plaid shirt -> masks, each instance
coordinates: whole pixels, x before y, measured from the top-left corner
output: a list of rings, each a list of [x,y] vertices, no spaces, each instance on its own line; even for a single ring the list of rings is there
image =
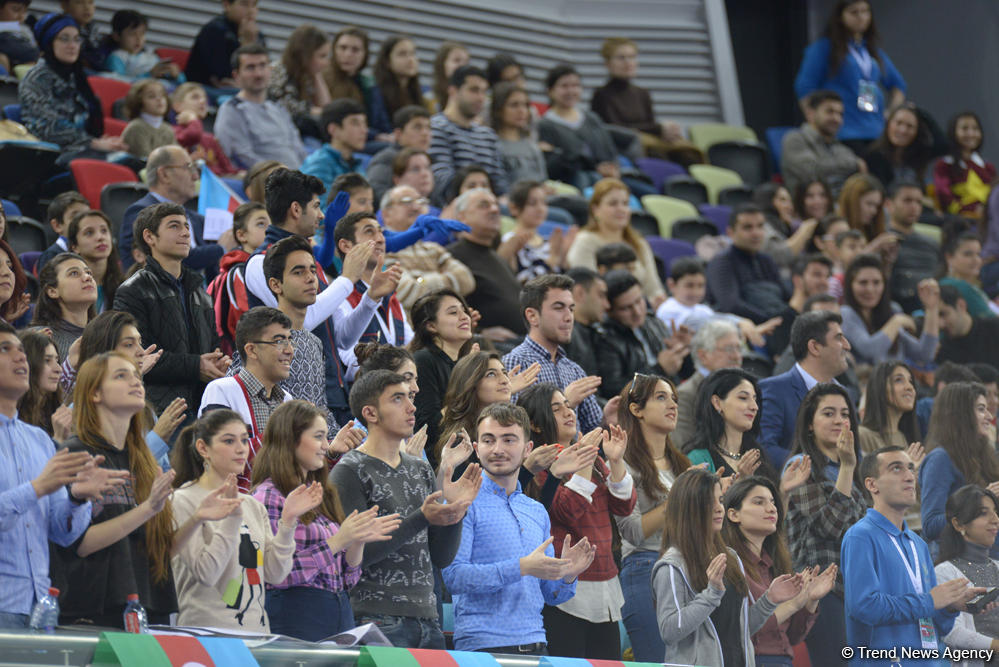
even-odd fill
[[[835,489],[835,481],[823,480],[819,482],[810,481],[792,491],[788,498],[787,528],[788,540],[794,568],[799,571],[803,567],[817,565],[824,569],[831,564],[840,562],[840,550],[843,537],[848,529],[867,514],[867,505],[861,491],[855,485],[849,498]],[[841,572],[837,577],[834,592],[841,597],[844,593]]]
[[[508,370],[520,364],[522,371],[535,362],[540,364],[539,382],[553,383],[563,391],[570,383],[587,376],[578,364],[567,357],[564,350],[560,345],[557,349],[555,361],[552,361],[550,353],[528,336],[523,342],[502,358],[502,362]],[[581,433],[586,433],[601,425],[603,418],[603,412],[593,394],[582,401],[576,408]]]
[[[283,589],[299,586],[305,586],[335,592],[344,591],[353,587],[360,580],[361,568],[347,565],[344,551],[333,552],[326,541],[338,532],[338,525],[324,516],[319,515],[309,524],[298,522],[294,535],[296,544],[291,571],[285,580],[275,585],[267,584],[266,589]],[[279,520],[285,503],[285,496],[277,490],[271,479],[266,479],[254,489],[253,496],[266,507],[272,530],[277,533]]]

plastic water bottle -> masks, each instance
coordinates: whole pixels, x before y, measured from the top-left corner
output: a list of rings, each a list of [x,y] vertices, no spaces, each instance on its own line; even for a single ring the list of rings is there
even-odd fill
[[[29,628],[35,632],[42,632],[50,634],[54,633],[54,629],[58,625],[59,611],[58,597],[61,592],[55,588],[49,588],[47,594],[42,596],[35,604],[30,617]]]
[[[125,631],[129,633],[149,633],[147,615],[144,607],[140,604],[138,594],[131,594],[127,596],[127,604],[123,614]]]

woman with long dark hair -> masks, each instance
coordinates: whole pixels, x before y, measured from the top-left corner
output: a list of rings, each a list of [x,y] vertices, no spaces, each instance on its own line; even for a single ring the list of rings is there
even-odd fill
[[[819,383],[806,394],[799,409],[789,463],[797,457],[808,456],[812,462],[810,474],[803,484],[787,494],[787,529],[792,565],[797,569],[815,566],[826,569],[839,563],[842,538],[848,528],[865,516],[867,505],[858,470],[860,456],[857,412],[849,396],[841,386],[831,383]],[[812,628],[805,640],[814,667],[841,663],[834,657],[846,641],[843,581],[841,577],[835,577],[832,593],[823,597],[819,603],[821,622]]]
[[[926,456],[919,470],[920,506],[923,538],[930,543],[940,537],[946,524],[945,511],[948,497],[959,488],[968,484],[974,484],[995,493],[999,490],[999,458],[991,441],[992,416],[988,409],[985,387],[979,383],[953,382],[946,385],[935,397],[927,435],[925,440]],[[999,556],[999,541],[989,548],[993,556]]]
[[[355,26],[346,26],[334,35],[332,41],[332,56],[324,75],[331,99],[351,98],[364,104],[367,112],[369,131],[369,138],[381,141],[393,141],[391,119],[385,108],[380,90],[371,77],[363,72],[368,62],[370,42],[367,32]]]
[[[883,130],[885,109],[899,105],[904,101],[906,85],[904,80],[880,45],[881,41],[874,19],[870,0],[839,0],[832,9],[824,36],[807,47],[795,81],[795,91],[802,105],[810,93],[820,89],[831,89],[840,94],[844,105],[843,124],[838,137],[858,154],[863,154],[867,144],[877,138]],[[887,104],[884,92],[891,94]]]
[[[137,593],[148,614],[150,623],[164,624],[178,608],[170,562],[171,552],[184,541],[175,537],[175,526],[169,497],[174,473],[160,471],[143,437],[141,414],[145,406],[145,393],[138,367],[131,358],[117,353],[104,353],[90,359],[80,367],[73,397],[75,435],[63,444],[72,451],[85,451],[103,456],[102,467],[128,473],[129,481],[122,489],[95,502],[91,525],[80,540],[69,547],[57,549],[58,557],[53,560],[53,585],[60,589],[61,619],[63,623],[83,622],[103,626],[120,628],[127,595]]]
[[[172,558],[180,610],[178,624],[186,626],[212,626],[268,633],[270,629],[265,610],[264,583],[277,584],[285,579],[292,567],[292,555],[295,548],[294,533],[300,516],[318,506],[322,498],[322,489],[318,484],[300,485],[289,494],[275,532],[271,526],[266,508],[256,499],[237,490],[236,477],[241,474],[249,448],[248,430],[240,415],[228,409],[212,410],[181,432],[174,446],[172,461],[175,472],[173,502],[175,521],[180,524],[192,519],[195,524],[190,540]],[[220,520],[208,521],[202,503],[210,497],[221,509],[230,504],[236,509]]]
[[[934,168],[934,184],[938,200],[942,209],[949,213],[977,219],[983,218],[991,184],[996,180],[997,172],[995,165],[985,160],[979,153],[984,142],[984,128],[978,115],[972,111],[964,111],[952,117],[948,126],[949,154],[938,160]]]
[[[873,254],[861,254],[853,259],[844,274],[844,305],[841,310],[843,319],[842,328],[858,361],[870,364],[885,360],[902,360],[918,364],[932,363],[939,340],[940,322],[940,308],[939,285],[932,278],[919,282],[918,292],[925,314],[921,331],[918,336],[915,322],[912,317],[904,313],[899,305],[891,300],[886,272],[880,259]]]
[[[63,404],[63,394],[59,382],[61,371],[55,346],[45,329],[31,328],[18,333],[28,360],[30,382],[28,392],[24,394],[18,402],[18,418],[26,423],[42,428],[58,443],[65,441],[72,432],[72,410]]]
[[[864,157],[870,174],[879,179],[881,183],[889,185],[897,181],[912,181],[923,184],[927,167],[933,156],[933,138],[929,129],[923,121],[916,106],[910,102],[905,102],[892,108],[886,116],[884,130],[878,139],[873,142]]]
[[[454,71],[459,67],[468,64],[470,60],[469,52],[463,44],[455,41],[446,41],[441,43],[436,52],[433,63],[433,80],[432,91],[434,98],[434,108],[441,111],[447,105],[449,80]]]
[[[742,562],[750,594],[754,599],[763,595],[776,576],[793,574],[784,528],[785,503],[773,482],[759,475],[735,481],[725,494],[724,501],[726,511],[722,534],[726,544],[735,551]],[[793,645],[797,644],[808,634],[816,620],[820,600],[830,592],[836,579],[837,566],[833,563],[820,573],[817,567],[809,567],[802,570],[803,586],[799,595],[778,606],[774,613],[753,637],[756,663],[759,667],[773,667],[789,665],[793,657]]]
[[[999,562],[989,554],[999,530],[999,501],[993,492],[974,485],[960,487],[948,498],[946,506],[946,523],[940,538],[940,552],[935,569],[937,580],[942,582],[957,579],[967,579],[971,586],[991,588],[999,585]],[[951,650],[999,650],[999,610],[991,605],[989,610],[974,616],[966,611],[959,614],[951,631],[942,638]],[[959,663],[963,667],[985,667],[985,660],[968,659]]]
[[[690,467],[690,461],[674,444],[671,439],[677,425],[678,403],[675,385],[668,379],[656,376],[636,374],[631,383],[622,390],[618,410],[618,423],[628,434],[628,444],[624,457],[625,464],[634,481],[637,492],[637,504],[628,516],[614,518],[621,536],[621,567],[620,578],[625,600],[622,610],[623,621],[631,642],[635,660],[641,662],[658,662],[665,653],[665,645],[655,622],[655,604],[649,584],[653,566],[658,558],[668,493],[676,478]]]
[[[831,192],[823,180],[814,180],[798,186],[792,194],[795,212],[800,219],[805,220],[812,218],[820,219],[833,212],[834,202]]]
[[[73,342],[81,336],[87,323],[94,317],[98,291],[93,275],[85,259],[74,253],[60,253],[42,267],[39,277],[39,297],[35,308],[32,325],[50,328],[61,361],[65,359]]]
[[[804,220],[797,219],[791,195],[784,185],[776,183],[762,183],[753,190],[753,200],[763,211],[767,221],[766,234],[763,251],[772,256],[780,266],[789,267],[795,258],[801,254],[814,235],[818,221],[817,217]]]
[[[692,468],[681,474],[672,487],[666,507],[661,556],[653,569],[652,578],[659,629],[667,647],[662,661],[730,667],[755,664],[751,636],[761,629],[780,604],[796,597],[802,590],[802,576],[783,574],[775,578],[763,594],[749,603],[749,590],[741,561],[736,552],[726,546],[721,536],[725,513],[721,483],[717,476],[701,468]]]
[[[886,446],[899,446],[907,449],[918,440],[919,434],[918,420],[915,411],[916,389],[914,377],[910,368],[904,363],[896,361],[886,361],[875,366],[867,382],[864,417],[858,434],[861,451],[866,454]]]
[[[387,540],[400,523],[398,514],[377,517],[377,504],[362,513],[353,512],[345,517],[336,488],[328,480],[326,463],[328,443],[324,414],[317,407],[302,400],[284,402],[271,416],[264,433],[263,444],[254,462],[252,474],[253,496],[267,508],[272,530],[277,531],[283,519],[284,508],[292,500],[295,490],[304,485],[317,490],[321,501],[311,510],[302,514],[295,532],[294,563],[288,576],[280,583],[268,584],[266,605],[272,631],[313,642],[355,627],[347,591],[358,582],[365,542]]]
[[[391,35],[382,42],[373,70],[376,84],[381,91],[387,113],[390,117],[400,108],[411,105],[423,105],[423,96],[419,81],[419,62],[414,42],[408,37],[401,35]]]
[[[114,301],[114,295],[118,287],[124,279],[116,243],[112,236],[112,224],[110,218],[100,210],[88,210],[74,215],[69,224],[66,233],[70,251],[78,254],[85,260],[97,285],[97,300],[95,306],[96,314],[110,309]]]
[[[25,290],[28,280],[19,259],[14,251],[5,240],[0,239],[0,318],[9,323],[13,323],[26,313],[30,306],[30,296]]]

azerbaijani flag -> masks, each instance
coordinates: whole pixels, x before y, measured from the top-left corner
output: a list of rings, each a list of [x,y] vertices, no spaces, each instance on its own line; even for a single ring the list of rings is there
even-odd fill
[[[217,176],[203,163],[201,167],[200,184],[200,190],[198,198],[198,212],[205,218],[204,231],[204,240],[216,240],[227,230],[232,229],[233,213],[244,200],[238,195],[221,179]]]

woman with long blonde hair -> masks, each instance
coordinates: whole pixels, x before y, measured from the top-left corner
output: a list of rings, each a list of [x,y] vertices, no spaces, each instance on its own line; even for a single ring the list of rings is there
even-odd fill
[[[631,213],[629,202],[630,190],[624,182],[615,178],[603,178],[595,184],[589,205],[589,221],[577,235],[566,256],[569,268],[582,267],[597,270],[596,253],[599,248],[610,243],[624,242],[633,248],[638,258],[634,268],[634,274],[641,284],[644,296],[650,300],[653,310],[666,299],[666,293],[658,274],[652,249],[642,236],[630,225]]]

